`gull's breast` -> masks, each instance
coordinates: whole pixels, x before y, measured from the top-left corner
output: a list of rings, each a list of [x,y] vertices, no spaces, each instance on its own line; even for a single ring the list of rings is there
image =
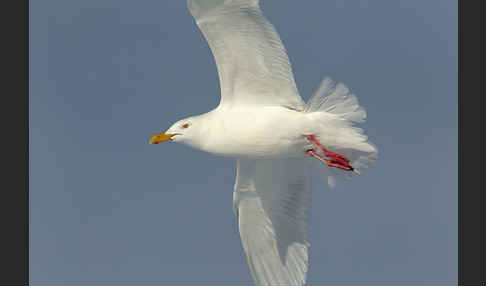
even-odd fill
[[[309,146],[304,136],[307,132],[306,130],[310,123],[304,113],[283,107],[274,106],[270,107],[243,107],[223,109],[219,110],[215,115],[208,139],[202,150],[224,156],[237,157],[296,157],[305,155],[305,151]]]

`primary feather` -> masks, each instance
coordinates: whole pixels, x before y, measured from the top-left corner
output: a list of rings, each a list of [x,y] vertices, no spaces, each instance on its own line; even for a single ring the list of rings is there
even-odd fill
[[[290,63],[284,47],[273,25],[265,19],[259,7],[258,1],[233,0],[219,1],[188,0],[188,7],[198,26],[204,35],[210,47],[216,62],[221,88],[221,104],[227,104],[231,105],[240,104],[281,105],[301,109],[305,105],[298,93],[293,76]]]
[[[301,159],[237,159],[237,176],[234,193],[234,208],[237,213],[241,239],[248,261],[251,272],[257,286],[288,286],[301,285],[305,283],[308,266],[307,213],[310,194],[308,172],[306,163]]]

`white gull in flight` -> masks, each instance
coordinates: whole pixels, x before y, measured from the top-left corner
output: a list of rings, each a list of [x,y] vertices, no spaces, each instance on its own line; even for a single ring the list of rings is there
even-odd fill
[[[354,124],[364,122],[366,115],[364,109],[359,106],[357,98],[342,84],[335,84],[326,77],[309,102],[305,103],[299,95],[285,49],[274,27],[263,16],[257,0],[188,0],[188,6],[191,13],[210,46],[216,62],[221,88],[221,100],[217,108],[206,113],[179,120],[164,132],[153,136],[150,140],[151,145],[167,141],[179,142],[213,154],[236,158],[237,170],[233,198],[233,209],[237,217],[240,235],[252,276],[257,286],[299,286],[305,284],[308,265],[307,214],[310,192],[309,179],[311,164],[325,177],[329,185],[334,186],[336,176],[350,176],[374,162],[377,156],[377,149]]]

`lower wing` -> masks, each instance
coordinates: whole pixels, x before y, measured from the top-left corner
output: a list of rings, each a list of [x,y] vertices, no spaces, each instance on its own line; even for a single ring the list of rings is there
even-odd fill
[[[240,235],[252,276],[257,286],[300,286],[305,284],[306,274],[308,267],[307,216],[308,205],[310,200],[310,173],[303,159],[237,159],[237,175],[233,202],[234,210],[238,217]]]

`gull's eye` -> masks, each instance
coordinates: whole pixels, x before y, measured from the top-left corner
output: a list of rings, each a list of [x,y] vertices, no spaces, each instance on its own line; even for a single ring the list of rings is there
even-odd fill
[[[188,128],[189,126],[189,124],[187,123],[181,126],[184,128]]]

